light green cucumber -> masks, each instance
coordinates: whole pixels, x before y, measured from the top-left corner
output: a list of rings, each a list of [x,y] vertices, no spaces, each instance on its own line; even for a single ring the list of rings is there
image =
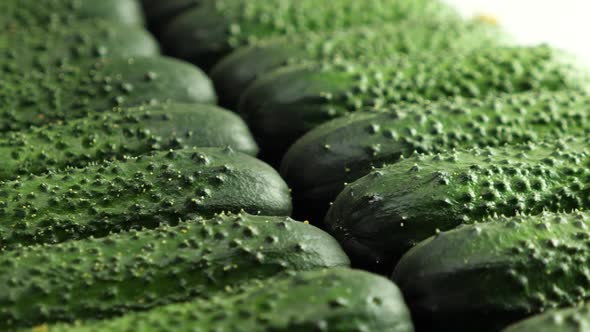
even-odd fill
[[[326,218],[329,227],[348,251],[362,262],[392,266],[402,254],[421,241],[441,231],[452,229],[462,224],[475,223],[494,215],[514,216],[519,213],[536,215],[546,211],[559,212],[590,208],[587,184],[590,179],[590,151],[588,138],[561,138],[541,142],[492,148],[480,148],[452,151],[431,155],[414,156],[376,170],[350,184],[339,195],[330,209]]]
[[[512,47],[483,49],[461,53],[436,52],[419,56],[399,56],[387,61],[376,62],[333,60],[307,65],[289,67],[271,72],[255,81],[242,96],[239,109],[249,123],[263,150],[280,156],[294,141],[308,131],[330,120],[353,112],[370,109],[378,109],[406,103],[423,103],[430,100],[439,100],[456,96],[480,98],[493,93],[516,93],[534,90],[551,90],[589,91],[590,83],[590,73],[586,67],[573,62],[563,52],[544,46],[530,47]]]
[[[512,325],[503,330],[503,332],[528,332],[532,331],[539,332],[572,332],[585,331],[590,329],[590,307],[586,305],[576,307],[549,311],[545,313],[534,316]]]
[[[304,206],[324,204],[321,209],[324,214],[328,206],[344,188],[345,183],[350,183],[370,172],[372,168],[394,163],[415,153],[436,153],[457,148],[495,146],[524,143],[554,137],[569,135],[585,135],[590,133],[590,114],[587,110],[590,103],[590,95],[574,92],[550,92],[542,91],[517,94],[494,95],[480,99],[455,98],[439,102],[393,107],[382,112],[357,112],[329,122],[311,131],[298,140],[288,151],[282,161],[281,173],[294,191],[296,200],[300,200]]]
[[[234,113],[210,105],[200,104],[184,104],[173,103],[161,105],[119,109],[103,113],[92,114],[82,118],[17,132],[12,132],[0,138],[0,155],[6,156],[0,160],[0,180],[11,180],[30,174],[41,174],[51,170],[58,170],[70,167],[82,167],[105,160],[115,160],[149,153],[153,151],[164,151],[195,147],[230,147],[239,152],[256,155],[258,148],[246,124]]]
[[[102,19],[130,25],[142,25],[144,21],[140,5],[137,0],[102,0],[98,1],[80,0],[2,0],[0,3],[0,11],[2,15],[0,18],[0,31],[4,32],[16,29],[26,29],[36,26],[44,27],[47,29],[51,29],[55,28],[60,29],[64,26],[80,20],[89,19]]]
[[[447,232],[443,232],[422,242],[402,257],[392,277],[402,290],[417,322],[429,323],[441,330],[488,331],[499,331],[502,327],[534,314],[557,308],[574,306],[589,301],[590,272],[588,268],[590,237],[587,230],[590,225],[590,214],[585,211],[570,213],[546,213],[538,215],[490,218],[479,224],[462,226]],[[521,330],[526,331],[546,331],[538,324],[539,329]],[[567,331],[567,323],[564,328],[550,331]]]
[[[175,224],[194,215],[209,217],[217,213],[245,211],[254,214],[285,216],[291,214],[291,203],[289,189],[274,169],[253,157],[225,148],[192,148],[167,152],[158,152],[148,155],[92,165],[81,169],[71,169],[39,176],[30,176],[15,180],[0,183],[0,245],[9,249],[22,245],[31,245],[41,243],[57,243],[74,239],[106,236],[110,233],[141,228],[152,228],[162,224]]]
[[[145,313],[133,314],[109,321],[81,323],[75,325],[41,326],[51,332],[126,331],[130,329],[153,332],[176,331],[180,332],[197,331],[291,332],[324,331],[344,332],[355,331],[378,332],[409,332],[413,331],[410,315],[399,292],[394,284],[384,278],[361,271],[340,268],[315,271],[293,272],[285,276],[280,276],[258,281],[236,290],[214,296],[208,301],[195,301],[183,304],[165,306]]]
[[[36,27],[25,30],[15,29],[0,35],[0,68],[3,78],[11,74],[26,73],[34,70],[39,71],[47,71],[64,64],[80,64],[109,57],[154,56],[159,53],[159,46],[153,37],[143,28],[130,26],[103,20],[84,20],[61,28],[48,31],[43,27]]]
[[[268,278],[286,271],[302,271],[347,266],[349,261],[335,240],[326,233],[312,226],[283,217],[241,215],[220,215],[208,220],[202,219],[190,220],[174,227],[164,226],[155,229],[114,234],[103,239],[89,239],[54,245],[22,248],[0,254],[0,326],[3,330],[61,321],[73,321],[77,319],[98,319],[126,314],[132,311],[142,311],[156,306],[198,298],[206,298],[218,292],[227,290],[250,280]]]
[[[507,42],[507,38],[501,33],[499,28],[486,23],[454,21],[440,22],[423,20],[410,20],[388,24],[380,23],[369,26],[353,27],[348,29],[329,32],[320,32],[296,34],[257,43],[249,47],[242,47],[224,58],[211,70],[211,76],[220,95],[222,104],[231,108],[236,107],[242,94],[255,79],[278,68],[307,62],[341,58],[350,60],[354,59],[377,60],[385,59],[398,54],[418,54],[426,52],[456,52],[485,47],[497,46]]]
[[[295,2],[290,0],[200,0],[197,6],[174,18],[162,32],[161,39],[166,49],[174,55],[208,68],[224,56],[240,47],[273,37],[299,34],[314,31],[330,31],[361,25],[394,23],[412,18],[417,20],[443,22],[449,20],[459,20],[457,13],[446,5],[437,0],[367,0],[363,1],[349,0],[300,0]]]
[[[6,72],[0,83],[0,132],[20,130],[35,126],[39,126],[55,122],[83,117],[96,112],[106,111],[116,107],[144,105],[169,101],[195,103],[214,103],[216,98],[211,82],[199,68],[178,60],[162,57],[126,57],[124,58],[106,58],[83,64],[67,64],[24,72]]]

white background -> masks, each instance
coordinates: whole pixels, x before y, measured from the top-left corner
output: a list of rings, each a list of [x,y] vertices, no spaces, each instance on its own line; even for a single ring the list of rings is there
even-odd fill
[[[448,3],[455,5],[465,16],[470,17],[480,15],[487,15],[495,17],[500,25],[506,29],[519,42],[526,44],[536,44],[544,42],[579,55],[580,58],[590,64],[590,0],[451,0],[444,0]]]

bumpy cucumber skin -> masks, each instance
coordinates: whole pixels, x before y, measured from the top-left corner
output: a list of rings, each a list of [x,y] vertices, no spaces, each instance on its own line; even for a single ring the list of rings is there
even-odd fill
[[[587,304],[582,306],[571,308],[555,310],[542,314],[537,315],[512,325],[503,330],[503,332],[529,332],[533,331],[538,332],[572,332],[587,331],[590,327],[590,308]]]
[[[264,75],[251,85],[242,96],[239,109],[246,117],[255,135],[267,144],[261,146],[262,150],[275,151],[279,154],[304,133],[330,120],[351,112],[407,102],[422,102],[456,96],[480,98],[491,93],[515,93],[533,90],[587,90],[589,86],[588,70],[568,62],[564,54],[545,46],[534,47],[494,48],[462,53],[444,54],[425,54],[421,56],[399,56],[380,63],[365,63],[361,61],[328,61],[313,65],[296,66]]]
[[[132,106],[162,102],[172,100],[177,102],[212,103],[216,101],[215,93],[211,82],[201,70],[185,62],[165,57],[136,57],[134,58],[123,58],[103,59],[89,64],[48,67],[38,70],[6,74],[0,82],[0,131],[12,131],[25,129],[31,126],[39,126],[58,121],[83,117],[94,112],[107,110],[120,106]]]
[[[105,160],[113,160],[145,154],[154,151],[164,151],[195,147],[230,147],[239,152],[256,155],[258,148],[247,126],[242,119],[234,113],[214,106],[201,104],[173,104],[114,110],[110,112],[93,114],[87,117],[62,123],[11,133],[0,139],[0,155],[6,156],[0,160],[0,180],[13,180],[18,177],[30,174],[41,174],[51,170],[57,170],[69,167],[82,167]]]
[[[359,331],[376,332],[413,332],[409,313],[396,286],[384,278],[361,271],[340,268],[315,271],[296,272],[262,281],[258,281],[229,293],[214,296],[208,301],[200,301],[157,308],[149,312],[130,315],[110,321],[81,323],[77,326],[65,325],[47,326],[47,332],[75,332],[139,330],[149,332],[177,331],[181,332],[197,330],[201,331],[278,332],[304,332],[321,330],[339,332]]]
[[[226,211],[235,213],[243,210],[249,213],[267,215],[291,215],[291,203],[289,189],[274,169],[257,159],[230,149],[210,148],[195,148],[166,152],[158,152],[151,155],[104,163],[80,169],[72,169],[56,173],[0,183],[0,242],[4,248],[12,248],[20,244],[55,243],[92,236],[99,237],[110,233],[134,228],[153,227],[166,223],[173,224],[192,215],[209,216]]]
[[[108,57],[153,56],[159,54],[159,46],[153,37],[143,28],[124,25],[102,20],[84,20],[61,28],[48,31],[43,27],[35,27],[24,30],[12,30],[2,34],[0,38],[0,68],[5,75],[26,72],[33,70],[43,70],[47,68],[65,64],[79,64]]]
[[[281,173],[295,193],[295,198],[307,206],[313,202],[323,205],[324,214],[328,206],[344,188],[345,183],[350,183],[370,172],[372,168],[394,163],[415,153],[436,153],[463,147],[473,147],[498,146],[536,141],[542,138],[570,135],[584,135],[590,133],[590,116],[587,110],[590,99],[588,95],[575,92],[531,92],[515,95],[511,94],[487,97],[481,100],[459,98],[423,105],[409,105],[392,108],[383,112],[362,112],[350,114],[329,122],[309,132],[290,147],[282,162]]]
[[[348,266],[348,259],[336,241],[326,233],[312,226],[283,217],[241,215],[221,215],[208,220],[189,220],[175,227],[165,226],[152,230],[114,234],[102,239],[89,239],[48,246],[34,246],[3,253],[0,257],[0,304],[0,327],[4,329],[60,321],[72,321],[76,319],[93,319],[121,315],[134,310],[143,310],[159,305],[206,296],[252,279],[267,278],[284,271],[299,271]]]
[[[364,1],[348,0],[302,0],[295,2],[287,0],[244,1],[234,0],[201,0],[198,6],[176,17],[164,30],[161,38],[167,50],[176,56],[193,62],[205,68],[209,68],[223,56],[238,48],[267,38],[316,31],[336,30],[354,26],[399,21],[410,18],[418,18],[432,20],[458,20],[457,14],[439,1],[425,0],[404,0],[400,1],[382,0],[368,0]]]
[[[7,31],[13,29],[23,28],[25,29],[31,26],[42,26],[48,29],[59,28],[70,23],[84,19],[103,19],[130,25],[143,25],[144,22],[142,10],[137,0],[103,0],[97,1],[63,0],[3,0],[0,4],[0,10],[3,14],[0,20],[0,31]]]
[[[590,296],[588,289],[590,282],[590,273],[588,269],[590,238],[586,230],[590,224],[590,215],[586,212],[575,212],[571,214],[545,214],[533,216],[500,217],[488,219],[486,223],[462,226],[450,231],[441,233],[421,243],[404,255],[394,271],[393,278],[402,290],[418,321],[424,318],[439,327],[457,324],[470,331],[498,331],[501,327],[533,314],[559,307],[573,306],[587,301]]]
[[[289,65],[301,64],[307,61],[320,61],[326,59],[383,59],[397,53],[412,54],[423,52],[453,51],[498,45],[507,42],[497,27],[488,24],[459,22],[451,21],[447,22],[415,21],[410,20],[393,24],[385,24],[381,23],[377,26],[352,28],[343,31],[300,34],[276,39],[239,49],[222,59],[212,70],[210,74],[218,92],[222,98],[222,104],[231,108],[237,106],[241,95],[256,78],[273,70]]]
[[[512,216],[518,213],[538,214],[544,211],[569,211],[590,207],[590,197],[586,194],[585,184],[590,178],[590,171],[586,166],[590,161],[588,139],[564,138],[544,143],[455,151],[435,155],[415,156],[374,171],[349,185],[340,193],[326,216],[326,223],[348,251],[357,258],[365,262],[388,265],[395,263],[400,256],[414,245],[441,230],[453,229],[460,224],[478,222],[493,214]]]

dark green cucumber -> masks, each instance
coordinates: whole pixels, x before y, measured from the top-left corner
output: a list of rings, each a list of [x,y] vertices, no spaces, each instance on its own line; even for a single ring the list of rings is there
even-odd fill
[[[429,51],[455,51],[497,45],[505,41],[497,27],[479,22],[468,23],[456,21],[443,22],[413,20],[391,24],[380,23],[376,26],[351,28],[344,31],[298,34],[261,43],[239,49],[221,60],[211,71],[211,76],[222,99],[222,104],[228,107],[238,106],[239,97],[256,78],[275,69],[304,62],[338,58],[351,59],[383,59],[397,53],[414,54]]]
[[[88,64],[76,65],[49,66],[42,69],[23,72],[5,72],[0,84],[0,132],[20,130],[33,126],[38,126],[57,121],[82,117],[97,111],[103,111],[119,106],[131,106],[172,100],[178,102],[202,102],[211,103],[217,100],[210,80],[198,68],[178,60],[161,57],[138,57],[136,58],[124,58],[102,59]]]
[[[586,331],[590,325],[590,305],[581,305],[581,306],[570,308],[554,310],[549,312],[537,315],[512,325],[503,330],[503,332],[529,332],[533,331],[538,332],[573,332]]]
[[[81,169],[72,169],[40,176],[32,176],[17,180],[0,183],[0,244],[6,248],[12,248],[20,244],[53,243],[92,236],[98,237],[133,228],[154,227],[164,223],[173,224],[194,214],[207,217],[224,211],[233,212],[245,211],[252,214],[273,215],[290,215],[291,207],[289,189],[273,168],[252,157],[229,149],[211,148],[194,148],[167,152],[159,152],[146,156],[98,164]]]
[[[0,160],[0,180],[14,179],[28,174],[40,174],[53,169],[63,169],[67,167],[83,167],[96,162],[146,154],[152,151],[165,151],[193,147],[230,147],[237,151],[253,155],[257,153],[257,146],[248,128],[241,118],[234,113],[213,106],[200,104],[167,104],[159,106],[146,106],[90,115],[84,118],[17,132],[13,132],[0,139],[0,155],[6,156]]]
[[[0,16],[0,31],[4,32],[16,29],[26,29],[32,26],[41,26],[48,29],[59,28],[63,26],[82,19],[103,19],[130,25],[143,25],[143,16],[141,8],[137,0],[102,0],[98,1],[78,0],[2,0],[0,3],[0,12],[2,12],[2,16]]]
[[[590,208],[590,196],[586,185],[590,182],[590,151],[588,138],[565,138],[542,143],[456,151],[431,155],[415,156],[377,170],[347,186],[337,198],[327,214],[326,221],[335,234],[351,254],[365,262],[390,265],[412,246],[439,231],[451,229],[461,224],[477,222],[493,214],[512,216],[518,213],[538,214],[544,211],[567,211]]]
[[[153,230],[115,234],[103,239],[89,239],[48,246],[34,246],[3,253],[0,258],[0,326],[3,330],[16,327],[79,319],[97,319],[125,314],[130,311],[147,309],[159,305],[183,301],[197,297],[204,297],[252,279],[267,278],[284,271],[301,271],[349,265],[349,261],[336,241],[326,233],[312,226],[286,218],[243,215],[220,215],[210,220],[190,220],[175,227],[164,226]]]
[[[266,38],[316,31],[336,30],[359,25],[396,22],[409,18],[434,21],[459,20],[457,14],[447,6],[442,4],[437,0],[367,0],[363,1],[351,0],[301,0],[294,2],[290,0],[255,0],[251,1],[235,0],[201,0],[198,6],[178,16],[164,29],[161,38],[166,49],[174,55],[193,62],[203,67],[207,68],[214,64],[223,56],[238,48]]]
[[[107,57],[152,56],[159,54],[159,46],[153,37],[143,28],[133,27],[102,20],[86,20],[80,22],[49,31],[42,27],[30,28],[26,30],[16,30],[7,32],[0,35],[0,69],[4,73],[25,72],[33,70],[43,70],[63,64],[78,64]]]
[[[73,325],[41,326],[49,332],[130,331],[158,332],[173,331],[180,332],[199,331],[298,332],[321,331],[344,332],[356,331],[377,332],[412,332],[413,328],[409,312],[399,291],[395,285],[384,278],[361,271],[341,268],[313,271],[295,272],[261,281],[257,281],[224,294],[217,294],[208,301],[199,300],[182,304],[174,304],[152,310],[148,312],[132,314],[109,321],[84,322]]]
[[[167,23],[176,16],[194,7],[197,7],[203,0],[143,0],[141,1],[146,18],[151,27],[155,30],[156,33],[160,31]]]
[[[542,138],[590,133],[590,114],[588,110],[590,99],[589,95],[572,92],[529,92],[516,95],[511,94],[487,97],[481,100],[459,98],[423,105],[409,105],[393,108],[384,112],[362,112],[350,114],[322,125],[303,136],[289,149],[282,162],[281,173],[295,193],[295,198],[308,206],[313,201],[317,206],[323,204],[323,212],[342,190],[345,184],[354,181],[370,172],[371,168],[393,163],[414,153],[436,153],[455,148],[497,146],[535,141]]]
[[[260,142],[265,144],[261,146],[262,150],[280,154],[301,135],[327,121],[354,111],[407,102],[421,102],[454,96],[475,97],[480,98],[491,93],[513,93],[544,89],[549,90],[587,90],[590,84],[587,68],[566,62],[566,54],[544,46],[526,48],[492,48],[457,54],[438,53],[412,56],[401,55],[380,63],[328,61],[313,65],[290,67],[264,75],[249,87],[241,99],[240,112],[244,114]]]
[[[569,214],[545,214],[533,216],[500,217],[489,219],[487,223],[463,226],[451,231],[441,233],[421,243],[404,255],[394,271],[393,278],[401,289],[417,321],[428,321],[442,331],[450,330],[457,325],[468,331],[497,331],[502,327],[535,313],[539,313],[553,308],[572,306],[590,300],[590,271],[587,266],[590,261],[590,237],[587,230],[590,225],[590,215],[587,211]]]

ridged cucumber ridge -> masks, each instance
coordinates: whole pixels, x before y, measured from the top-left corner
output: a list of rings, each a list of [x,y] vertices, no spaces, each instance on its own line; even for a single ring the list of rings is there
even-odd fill
[[[152,152],[195,147],[230,147],[236,151],[254,155],[258,152],[257,146],[246,124],[235,113],[213,106],[201,104],[183,104],[174,103],[156,106],[144,106],[136,108],[124,108],[102,113],[93,114],[84,118],[8,134],[0,138],[0,155],[4,156],[0,161],[0,180],[11,180],[30,174],[41,174],[51,170],[57,170],[69,167],[82,167],[105,160],[123,159],[130,156],[136,156]]]
[[[0,3],[0,10],[3,14],[0,18],[0,31],[8,31],[14,29],[26,29],[32,26],[41,26],[47,29],[60,28],[63,26],[79,20],[97,18],[130,25],[143,25],[143,14],[140,6],[137,0],[102,0],[98,1],[76,0],[2,0]]]
[[[167,152],[157,152],[151,155],[103,163],[80,169],[70,169],[65,171],[0,183],[0,242],[3,248],[12,248],[21,244],[54,243],[91,236],[100,237],[110,233],[136,228],[155,227],[161,224],[174,224],[193,215],[210,216],[222,212],[239,212],[243,210],[249,213],[267,215],[290,215],[291,207],[289,189],[274,169],[257,159],[230,149],[210,148],[194,148]]]
[[[455,96],[478,98],[494,93],[515,93],[533,90],[588,90],[590,82],[588,69],[573,63],[565,54],[546,46],[531,47],[511,47],[486,49],[450,55],[445,53],[420,56],[399,56],[381,63],[358,61],[327,61],[319,64],[278,70],[263,76],[250,86],[241,98],[240,111],[245,114],[255,134],[263,142],[269,142],[267,149],[283,151],[296,139],[308,131],[327,121],[351,112],[409,102],[419,103]]]
[[[571,214],[549,213],[533,216],[498,217],[490,219],[487,223],[462,226],[450,231],[441,233],[421,243],[407,253],[396,267],[393,278],[402,290],[408,303],[418,317],[425,315],[436,321],[451,322],[455,319],[455,324],[474,324],[474,330],[499,330],[493,328],[511,323],[527,316],[554,308],[572,306],[586,302],[589,298],[590,272],[588,268],[590,241],[588,231],[590,216],[589,212],[575,212]]]
[[[498,146],[535,141],[548,137],[558,137],[568,135],[584,135],[590,133],[590,116],[587,110],[590,100],[589,95],[566,91],[568,92],[533,92],[518,94],[495,95],[480,99],[457,98],[423,105],[409,105],[394,107],[383,112],[362,112],[350,114],[329,122],[311,131],[298,140],[287,152],[282,162],[281,173],[295,192],[308,201],[331,202],[346,185],[369,173],[373,167],[379,167],[396,162],[415,153],[436,153],[463,147],[473,147]]]
[[[567,211],[590,208],[590,197],[586,186],[590,179],[590,154],[588,138],[563,138],[540,143],[447,152],[434,155],[418,155],[376,170],[349,185],[338,196],[328,213],[326,221],[345,246],[353,253],[361,256],[370,261],[375,260],[382,264],[391,264],[402,254],[420,241],[440,231],[448,230],[462,224],[480,221],[493,214],[512,216],[518,213],[538,214],[544,211]]]
[[[287,332],[325,331],[344,332],[355,331],[412,332],[413,328],[408,311],[396,286],[384,278],[361,271],[338,268],[317,271],[293,272],[286,276],[280,276],[256,282],[229,293],[212,297],[209,301],[195,301],[190,303],[166,306],[144,313],[133,314],[110,321],[81,323],[77,326],[73,325],[48,326],[47,332],[83,332],[111,330],[116,331],[140,330],[145,331],[217,331],[239,331],[262,332],[266,331]]]
[[[134,310],[143,310],[159,305],[183,301],[197,297],[205,297],[252,279],[267,278],[283,271],[300,271],[349,265],[348,259],[335,240],[326,233],[312,226],[286,218],[242,215],[221,215],[209,220],[199,219],[186,222],[174,227],[165,226],[152,230],[115,234],[103,239],[89,239],[48,246],[34,246],[3,253],[0,257],[0,327],[4,329],[61,321],[72,321],[76,319],[97,319],[124,314]]]
[[[143,28],[124,25],[102,20],[84,20],[61,28],[48,31],[43,27],[34,27],[26,29],[11,30],[0,35],[0,69],[4,76],[17,73],[25,73],[33,70],[44,71],[67,63],[76,64],[97,60],[107,57],[150,56],[159,54],[159,46],[153,37]]]
[[[210,74],[220,95],[224,100],[224,106],[236,106],[241,95],[256,78],[275,69],[289,65],[295,65],[310,61],[319,61],[327,59],[385,59],[399,53],[406,54],[445,51],[461,51],[483,47],[489,47],[507,43],[507,39],[496,26],[479,22],[469,22],[455,21],[439,22],[426,20],[410,20],[391,24],[378,23],[374,26],[364,26],[330,32],[320,32],[296,34],[281,38],[272,39],[239,49],[222,59],[213,69]]]
[[[528,332],[532,331],[541,332],[574,332],[583,331],[590,326],[590,306],[586,305],[582,305],[582,306],[571,308],[555,310],[542,314],[537,315],[507,327],[503,332]]]
[[[164,29],[161,39],[168,50],[176,56],[194,61],[200,65],[211,65],[229,52],[238,48],[266,38],[316,31],[336,30],[358,25],[395,22],[410,18],[414,18],[433,21],[458,20],[458,15],[446,5],[436,0],[368,0],[364,1],[346,0],[300,0],[295,2],[288,0],[241,1],[237,0],[201,0],[198,6],[178,16]]]
[[[119,106],[133,106],[168,101],[213,103],[216,99],[212,84],[202,71],[191,65],[178,60],[162,57],[136,57],[132,58],[108,58],[81,65],[46,66],[41,69],[23,72],[6,73],[0,83],[0,131],[15,131],[59,121],[83,117],[98,111],[104,111]]]

